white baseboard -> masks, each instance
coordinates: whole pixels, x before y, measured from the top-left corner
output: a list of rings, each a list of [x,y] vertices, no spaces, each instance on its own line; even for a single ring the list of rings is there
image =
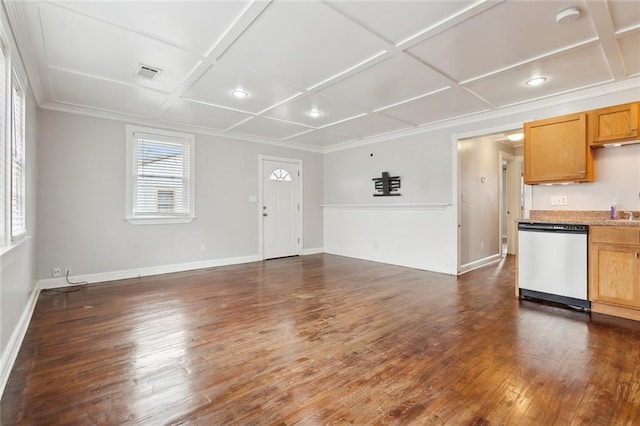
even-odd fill
[[[28,300],[18,323],[14,329],[0,359],[0,396],[3,395],[5,387],[27,331],[41,290],[39,283],[36,284]]]
[[[217,259],[168,265],[163,265],[137,269],[124,270],[72,276],[68,279],[74,283],[83,282],[93,283],[111,281],[148,276],[179,272],[245,263],[261,261],[261,257],[257,255],[249,256]],[[40,288],[44,290],[54,288],[64,287],[69,286],[64,276],[63,278],[44,279],[39,281]]]
[[[500,253],[492,255],[472,262],[462,265],[461,265],[459,274],[463,274],[479,268],[488,264],[499,261],[502,257]]]
[[[324,248],[320,247],[321,248],[313,248],[303,249],[302,255],[310,255],[324,253]]]

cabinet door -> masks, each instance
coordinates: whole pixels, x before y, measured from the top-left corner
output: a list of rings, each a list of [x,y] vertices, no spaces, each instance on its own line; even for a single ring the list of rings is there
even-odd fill
[[[591,130],[591,144],[596,145],[611,142],[638,138],[640,134],[638,127],[639,122],[638,107],[638,103],[630,103],[596,110],[591,113],[590,120],[593,122],[590,124]]]
[[[593,180],[593,158],[586,137],[586,113],[580,113],[532,122],[525,124],[524,158],[525,162],[525,183],[529,184],[572,181],[582,182]]]
[[[603,245],[596,244],[591,246],[590,294],[590,300],[604,302],[627,306],[640,307],[640,292],[638,278],[638,248],[631,246]]]

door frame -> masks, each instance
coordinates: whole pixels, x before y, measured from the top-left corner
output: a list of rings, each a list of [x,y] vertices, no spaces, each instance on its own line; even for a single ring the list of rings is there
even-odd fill
[[[462,175],[463,171],[460,165],[460,160],[458,152],[458,145],[460,140],[479,137],[501,132],[505,132],[523,128],[523,122],[514,122],[509,124],[505,124],[489,128],[460,133],[451,133],[452,161],[452,188],[454,193],[452,198],[455,211],[455,222],[451,222],[452,237],[456,244],[456,274],[460,275],[473,269],[462,270],[462,252],[461,243],[462,239],[461,230],[462,223],[461,216],[461,200],[460,202]],[[481,264],[476,267],[485,266]],[[526,119],[524,122],[531,121]]]
[[[303,160],[290,158],[259,155],[258,158],[258,200],[257,211],[259,235],[258,236],[258,255],[261,260],[265,261],[264,246],[263,205],[264,189],[264,162],[269,161],[286,162],[298,165],[299,176],[298,183],[298,197],[300,208],[298,211],[298,234],[300,237],[300,241],[298,245],[298,255],[302,255],[304,246],[303,223],[303,213],[304,209],[303,202]]]
[[[517,156],[500,150],[499,155],[499,240],[499,244],[501,257],[503,257],[502,248],[502,236],[503,218],[502,213],[505,208],[509,210],[510,204],[513,204],[514,198],[519,200],[519,185],[515,182],[508,182],[509,172],[503,179],[502,168],[502,163],[504,160],[507,164],[507,168],[511,167],[513,173],[513,167],[517,166]],[[515,235],[512,229],[508,229],[514,225],[507,222],[507,254],[514,254],[515,242]],[[520,213],[518,208],[518,212],[512,213],[512,218],[516,220],[520,218]],[[512,179],[519,178],[519,174],[512,174]],[[506,185],[506,195],[503,200],[502,195]],[[509,215],[506,219],[509,220]]]

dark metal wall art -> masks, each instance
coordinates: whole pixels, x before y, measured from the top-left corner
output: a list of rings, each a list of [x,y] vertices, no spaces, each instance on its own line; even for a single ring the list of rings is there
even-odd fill
[[[382,178],[373,178],[376,193],[373,194],[373,196],[398,196],[402,195],[398,192],[401,186],[401,180],[399,176],[389,176],[389,172],[382,172]]]

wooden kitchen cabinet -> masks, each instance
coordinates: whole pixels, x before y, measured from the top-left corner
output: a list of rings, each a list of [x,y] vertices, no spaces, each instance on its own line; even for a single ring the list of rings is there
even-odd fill
[[[635,102],[589,111],[589,125],[590,145],[596,147],[608,143],[621,142],[638,139],[640,136],[639,102]]]
[[[640,320],[640,227],[600,226],[591,226],[589,237],[590,242],[589,251],[589,298],[592,303],[591,311]]]
[[[525,165],[524,170],[524,181],[528,184],[567,182],[589,182],[594,180],[593,165],[593,155],[587,140],[587,113],[578,113],[525,123],[524,156]]]

